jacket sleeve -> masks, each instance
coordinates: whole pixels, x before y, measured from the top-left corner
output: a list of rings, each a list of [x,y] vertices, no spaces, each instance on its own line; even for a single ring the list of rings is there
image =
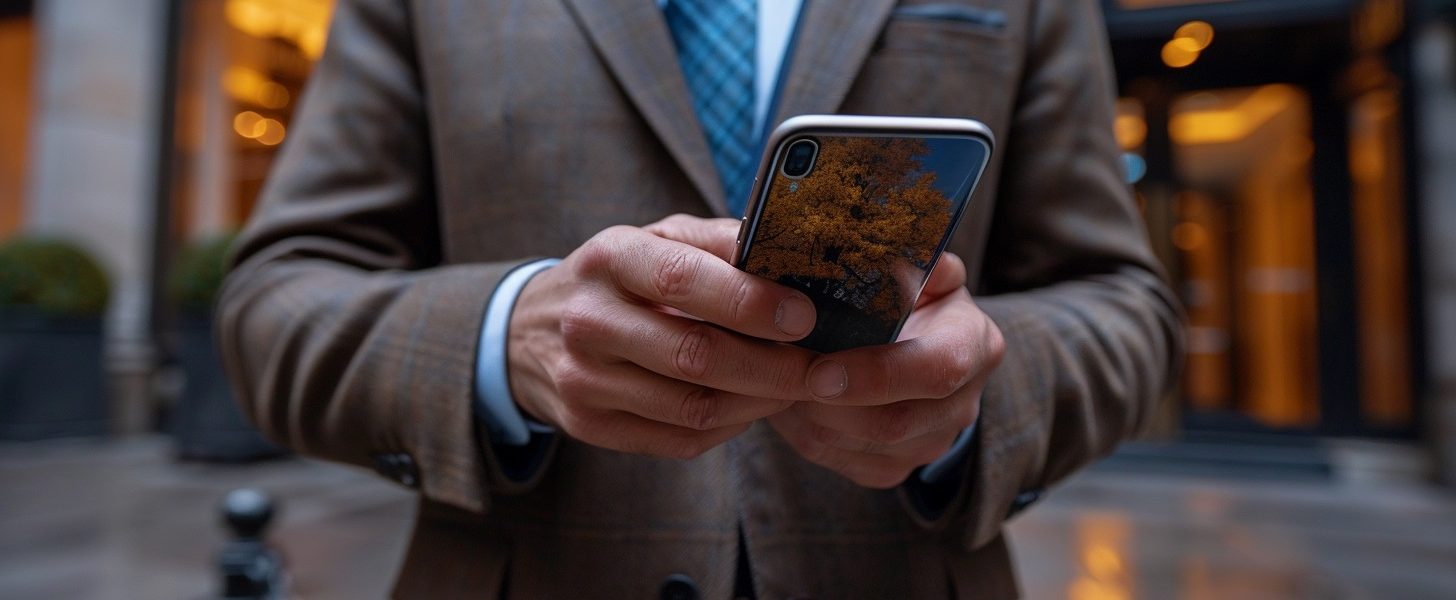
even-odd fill
[[[400,0],[345,0],[338,3],[327,48],[316,69],[285,146],[262,193],[259,206],[235,249],[234,266],[221,295],[216,324],[226,366],[246,412],[269,437],[302,454],[378,468],[436,500],[474,511],[485,511],[488,492],[509,493],[533,484],[505,478],[489,443],[479,443],[472,407],[477,345],[485,307],[500,278],[518,263],[443,265],[427,122],[407,9]]]
[[[967,547],[977,547],[995,538],[1005,520],[1053,483],[1107,453],[1136,430],[1170,389],[1182,352],[1181,312],[1148,243],[1146,228],[1123,177],[1113,133],[1113,82],[1103,20],[1095,0],[1043,0],[1031,6],[1026,66],[1006,143],[1003,175],[976,302],[1002,328],[1007,353],[985,388],[973,452],[947,511],[927,527],[953,527]]]

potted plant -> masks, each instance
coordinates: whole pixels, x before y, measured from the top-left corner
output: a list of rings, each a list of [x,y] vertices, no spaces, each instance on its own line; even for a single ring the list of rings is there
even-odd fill
[[[0,439],[18,440],[101,435],[107,431],[107,406],[103,357],[103,317],[109,298],[109,283],[105,272],[85,250],[65,240],[42,237],[17,237],[0,244]]]
[[[177,308],[175,357],[184,377],[179,398],[170,415],[171,427],[179,456],[188,459],[220,461],[245,461],[278,456],[282,450],[267,441],[248,421],[233,397],[213,335],[212,324],[216,297],[227,274],[227,256],[233,240],[232,234],[204,239],[188,246],[180,253],[169,278],[169,293]]]

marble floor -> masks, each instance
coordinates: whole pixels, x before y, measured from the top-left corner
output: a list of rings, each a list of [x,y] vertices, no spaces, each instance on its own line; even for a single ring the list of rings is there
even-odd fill
[[[1026,597],[1092,600],[1187,598],[1456,598],[1456,494],[1420,486],[1199,478],[1094,468],[1072,479],[1010,525]],[[206,598],[217,589],[212,562],[225,537],[215,506],[224,491],[246,485],[262,487],[282,500],[272,539],[288,560],[294,598],[381,598],[397,566],[412,510],[409,494],[365,472],[296,459],[234,467],[173,462],[164,438],[116,443],[72,442],[0,446],[0,598]]]

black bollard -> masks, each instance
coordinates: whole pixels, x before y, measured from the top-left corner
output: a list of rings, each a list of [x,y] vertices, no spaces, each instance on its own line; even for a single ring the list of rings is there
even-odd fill
[[[281,600],[284,596],[284,574],[281,556],[265,543],[265,532],[274,514],[273,501],[259,489],[241,488],[229,492],[224,498],[220,507],[224,522],[233,536],[225,545],[218,557],[218,566],[222,575],[221,597],[226,599]]]

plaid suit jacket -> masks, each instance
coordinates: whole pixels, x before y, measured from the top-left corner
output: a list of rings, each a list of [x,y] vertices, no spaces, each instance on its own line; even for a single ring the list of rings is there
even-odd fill
[[[476,437],[471,407],[477,336],[486,301],[503,273],[531,257],[564,256],[596,232],[615,224],[644,224],[675,212],[729,216],[660,11],[652,0],[340,0],[329,42],[255,215],[244,232],[220,306],[218,325],[226,362],[248,413],[269,436],[304,454],[366,466],[379,465],[420,492],[419,522],[394,593],[403,597],[646,598],[673,572],[690,576],[706,598],[726,598],[732,588],[740,524],[746,537],[759,596],[1003,598],[1017,593],[1001,525],[1024,499],[1106,452],[1137,429],[1168,385],[1181,346],[1176,304],[1162,278],[1117,161],[1108,52],[1096,0],[964,0],[909,11],[892,0],[817,0],[806,3],[774,122],[803,113],[967,116],[987,122],[1001,143],[950,249],[965,259],[979,304],[1004,330],[1008,354],[986,388],[974,453],[949,512],[931,523],[907,508],[901,492],[864,489],[800,459],[763,425],[696,459],[684,462],[618,454],[564,439],[537,480],[512,483]]]

